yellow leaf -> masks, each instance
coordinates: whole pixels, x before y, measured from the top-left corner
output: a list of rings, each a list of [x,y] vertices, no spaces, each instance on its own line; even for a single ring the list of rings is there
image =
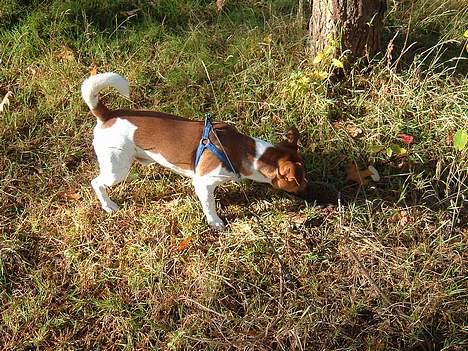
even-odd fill
[[[395,154],[399,156],[406,156],[408,152],[407,149],[401,147],[397,144],[391,144],[389,148],[388,150],[387,148],[387,155],[390,157],[393,155],[391,154]]]
[[[315,78],[317,80],[324,80],[328,77],[328,73],[324,71],[320,71],[322,70],[318,71],[314,71],[313,74],[313,78]]]
[[[467,38],[468,38],[468,28],[464,33],[464,37]]]
[[[298,83],[302,86],[308,86],[306,85],[310,84],[310,78],[306,76],[304,76],[298,79]]]
[[[343,62],[335,58],[332,59],[332,63],[335,67],[339,68],[343,68],[344,67]]]
[[[332,45],[327,45],[324,50],[324,52],[327,57],[332,56],[333,56],[334,52],[336,51],[336,47],[335,47]]]
[[[325,54],[323,52],[319,52],[315,58],[314,57],[313,64],[317,64],[321,62],[325,57]]]
[[[93,76],[91,75],[96,75],[97,73],[97,69],[96,65],[93,65],[90,71],[90,75]]]

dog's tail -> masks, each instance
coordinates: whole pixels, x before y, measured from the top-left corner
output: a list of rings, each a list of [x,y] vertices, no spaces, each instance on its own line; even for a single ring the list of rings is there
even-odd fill
[[[129,84],[127,80],[115,73],[108,72],[90,76],[82,83],[81,90],[82,97],[94,115],[100,120],[104,122],[111,118],[112,118],[110,111],[99,99],[99,92],[106,87],[114,87],[122,95],[129,98]]]

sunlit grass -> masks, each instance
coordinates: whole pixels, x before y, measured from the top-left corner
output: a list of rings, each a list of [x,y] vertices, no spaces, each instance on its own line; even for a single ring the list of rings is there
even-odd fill
[[[399,30],[392,59],[378,57],[370,70],[355,66],[337,78],[328,64],[321,68],[328,76],[320,77],[307,49],[305,23],[297,22],[297,1],[227,1],[224,12],[217,14],[214,1],[104,1],[50,1],[21,5],[14,1],[0,0],[0,97],[12,90],[10,105],[0,115],[0,349],[243,349],[378,350],[427,349],[460,350],[467,346],[462,332],[466,321],[466,202],[468,170],[466,151],[455,151],[450,138],[458,129],[468,129],[468,86],[463,34],[467,13],[457,1],[417,1],[412,11],[397,1],[389,8],[387,35]],[[277,142],[289,126],[296,125],[303,134],[303,147],[310,180],[327,182],[341,191],[341,207],[324,208],[308,204],[259,184],[226,185],[218,190],[219,214],[228,222],[228,231],[215,234],[208,229],[190,181],[157,166],[134,166],[127,182],[112,189],[111,196],[123,209],[110,215],[101,210],[89,182],[98,172],[90,140],[95,121],[80,98],[79,87],[94,65],[99,72],[115,71],[128,78],[132,91],[130,101],[109,90],[102,95],[109,106],[153,109],[200,119],[207,110],[215,113],[216,119],[228,121],[247,134]],[[352,159],[364,168],[371,164],[380,171],[381,181],[361,188],[346,181],[345,166]],[[405,157],[388,156],[385,149],[396,143],[409,149]],[[398,60],[407,32],[412,49]],[[408,147],[399,138],[401,132],[415,137]],[[352,128],[362,130],[354,137]],[[180,244],[189,237],[187,247]]]

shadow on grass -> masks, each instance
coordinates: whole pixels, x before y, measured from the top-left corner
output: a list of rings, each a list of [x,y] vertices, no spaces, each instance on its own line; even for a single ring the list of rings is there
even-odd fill
[[[415,206],[421,206],[436,211],[442,210],[451,213],[454,228],[466,225],[467,211],[463,204],[463,200],[454,178],[450,181],[448,171],[436,180],[437,164],[433,163],[411,165],[404,168],[398,168],[399,159],[374,163],[375,168],[380,172],[381,180],[364,185],[360,185],[346,180],[345,166],[352,161],[345,153],[337,153],[324,155],[311,153],[305,153],[304,157],[306,164],[311,164],[315,166],[308,170],[307,177],[309,185],[306,193],[299,196],[288,194],[272,188],[268,185],[253,183],[249,183],[241,189],[227,189],[218,194],[218,199],[223,207],[234,204],[243,208],[248,208],[252,201],[259,200],[269,201],[273,197],[288,197],[297,201],[289,202],[285,212],[296,212],[303,208],[306,202],[324,209],[337,206],[339,201],[343,206],[356,205],[361,205],[365,206],[367,202],[379,202],[393,208],[403,209]],[[415,176],[424,174],[425,187],[419,188]],[[316,227],[322,223],[319,217],[307,222],[307,226]],[[226,218],[229,220],[242,215],[249,216],[249,213],[229,213]],[[365,164],[357,162],[361,169],[365,168]],[[328,215],[326,210],[324,216]]]

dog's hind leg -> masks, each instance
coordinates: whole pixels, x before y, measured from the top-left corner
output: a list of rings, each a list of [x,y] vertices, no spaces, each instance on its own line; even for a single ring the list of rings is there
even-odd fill
[[[99,164],[100,172],[99,176],[92,180],[91,184],[94,189],[103,209],[107,212],[111,212],[116,210],[120,207],[109,198],[106,188],[117,184],[121,182],[126,178],[131,165],[134,159],[129,154],[120,152],[119,153],[113,152],[109,152],[107,153],[97,153]]]

